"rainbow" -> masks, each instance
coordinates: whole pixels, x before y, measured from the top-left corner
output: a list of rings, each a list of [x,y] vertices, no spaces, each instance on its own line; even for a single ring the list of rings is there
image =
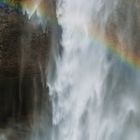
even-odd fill
[[[32,14],[36,11],[38,16],[42,18],[43,20],[50,19],[52,20],[50,21],[56,24],[56,20],[54,16],[55,15],[52,15],[51,11],[47,2],[42,0],[23,0],[21,3],[21,5],[24,11],[25,9],[28,14],[30,18]]]
[[[41,16],[39,17],[44,18],[51,17],[51,14],[48,9],[49,9],[48,6],[47,2],[39,0],[0,0],[0,6],[1,8],[5,6],[8,6],[14,9],[22,11],[26,11],[28,13],[29,17],[36,11],[37,11],[38,16]]]
[[[121,59],[122,62],[126,64],[134,70],[139,71],[140,69],[140,54],[135,54],[137,53],[133,51],[128,49],[128,47],[126,43],[124,42],[118,42],[120,41],[116,39],[111,36],[104,34],[102,34],[100,30],[99,30],[97,26],[95,27],[91,27],[93,28],[89,30],[89,33],[92,41],[96,41],[100,44],[108,49],[115,55],[120,59]]]
[[[115,39],[110,35],[105,35],[101,34],[101,33],[98,27],[97,26],[93,26],[90,30],[89,28],[89,36],[92,41],[96,41],[95,40],[100,43],[104,46],[108,48],[111,52],[119,57],[123,62],[127,64],[131,67],[135,69],[136,69],[140,70],[140,54],[137,54],[128,49],[127,45],[125,42],[121,43]],[[21,10],[26,10],[29,15],[32,15],[36,10],[38,13],[38,14],[40,17],[45,19],[49,17],[53,20],[50,21],[56,24],[56,21],[54,16],[53,18],[48,9],[50,9],[49,8],[46,2],[39,0],[20,0],[20,2],[19,4],[19,0],[0,0],[0,7],[4,6],[4,4],[5,4],[12,7],[13,8]]]
[[[13,1],[7,0],[0,0],[0,8],[10,7],[16,10],[21,10],[20,4],[19,6],[18,3],[14,3]]]

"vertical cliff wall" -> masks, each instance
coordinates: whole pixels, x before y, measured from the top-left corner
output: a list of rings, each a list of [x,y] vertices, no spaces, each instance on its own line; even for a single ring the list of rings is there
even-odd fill
[[[31,131],[33,125],[36,120],[33,118],[39,117],[43,106],[44,98],[48,103],[48,111],[51,116],[51,104],[49,101],[48,92],[48,88],[46,83],[47,79],[48,63],[50,54],[50,50],[52,45],[53,29],[51,19],[48,20],[45,29],[41,24],[37,22],[39,17],[36,12],[29,18],[27,13],[23,13],[16,10],[8,5],[4,4],[0,8],[0,69],[0,133],[7,128],[11,128],[13,132],[14,130],[20,135],[20,131],[24,132]],[[49,8],[51,15],[55,16],[55,7],[53,1],[48,2]]]

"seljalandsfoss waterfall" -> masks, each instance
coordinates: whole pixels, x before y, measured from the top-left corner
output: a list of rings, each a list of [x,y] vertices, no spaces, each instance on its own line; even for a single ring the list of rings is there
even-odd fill
[[[19,1],[13,0],[1,0],[0,3],[0,140],[140,140],[140,47],[140,1],[138,0],[53,0],[23,0]]]

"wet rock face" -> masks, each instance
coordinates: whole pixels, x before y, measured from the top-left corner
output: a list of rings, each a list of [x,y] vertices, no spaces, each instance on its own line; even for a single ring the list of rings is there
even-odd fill
[[[46,81],[46,72],[47,66],[50,47],[50,42],[51,32],[48,27],[44,32],[40,24],[33,26],[32,20],[29,20],[26,14],[24,15],[20,12],[12,11],[7,8],[0,8],[0,127],[4,127],[10,123],[11,125],[11,121],[14,122],[26,121],[29,126],[32,122],[34,109],[35,105],[38,110],[41,106],[42,102],[42,98],[43,92],[47,92],[47,87],[43,86]]]
[[[8,13],[7,9],[0,9],[0,21],[1,19],[0,26],[0,77],[4,76],[13,75],[15,74],[13,73],[18,73],[19,71],[19,61],[18,61],[20,49],[19,44],[20,44],[21,28],[20,29],[21,25],[18,22],[17,14],[15,12],[11,13]]]

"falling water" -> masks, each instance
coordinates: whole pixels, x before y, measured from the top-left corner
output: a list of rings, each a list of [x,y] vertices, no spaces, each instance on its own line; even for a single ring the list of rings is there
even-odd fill
[[[53,116],[53,125],[52,140],[140,140],[140,108],[139,110],[140,104],[139,100],[140,98],[140,90],[139,86],[140,80],[140,74],[134,69],[127,64],[119,57],[108,49],[107,44],[103,43],[92,37],[90,33],[93,25],[97,24],[101,33],[105,34],[107,26],[110,22],[114,22],[118,26],[120,30],[114,34],[119,37],[120,41],[124,39],[129,40],[130,44],[132,43],[131,39],[133,38],[132,33],[134,26],[132,23],[133,14],[137,12],[134,7],[136,6],[136,0],[134,3],[126,1],[116,0],[73,0],[58,0],[57,7],[57,15],[59,24],[62,28],[62,37],[61,44],[63,48],[63,52],[61,56],[58,56],[56,63],[56,74],[55,79],[52,83],[50,79],[49,80],[50,95],[52,100]]]

